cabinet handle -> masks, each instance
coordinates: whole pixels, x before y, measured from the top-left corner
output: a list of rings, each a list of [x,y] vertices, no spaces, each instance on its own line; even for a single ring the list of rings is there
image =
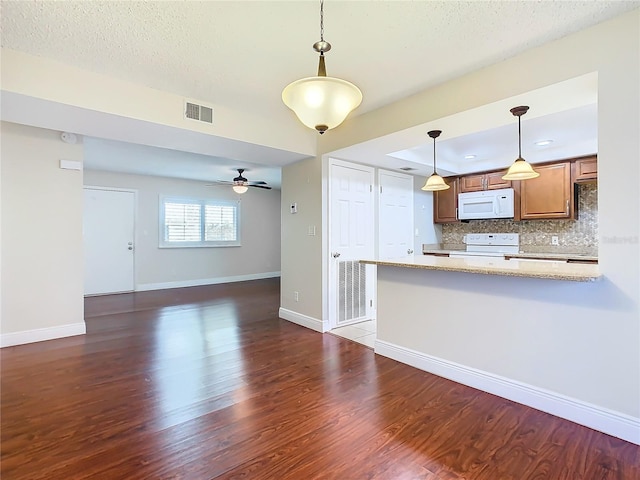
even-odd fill
[[[458,207],[456,207],[455,212],[455,219],[458,220]]]
[[[570,202],[567,198],[566,203],[566,214],[569,215],[569,210]]]

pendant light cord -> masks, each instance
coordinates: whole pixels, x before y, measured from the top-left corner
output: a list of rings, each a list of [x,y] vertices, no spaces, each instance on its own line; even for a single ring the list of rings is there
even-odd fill
[[[433,145],[434,163],[434,168],[433,173],[435,176],[436,172],[436,145],[435,147],[436,140],[434,136],[433,141]]]
[[[323,41],[324,41],[323,35],[324,31],[323,16],[323,8],[324,0],[321,0],[320,3],[320,40]]]
[[[519,143],[519,154],[518,159],[522,159],[521,150],[521,116],[518,116],[518,125]]]

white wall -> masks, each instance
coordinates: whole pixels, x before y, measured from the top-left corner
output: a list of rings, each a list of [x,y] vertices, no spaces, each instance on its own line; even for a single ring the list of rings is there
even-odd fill
[[[438,279],[450,275],[461,282],[447,281],[447,295],[439,288],[429,272],[412,272],[409,278],[397,280],[413,292],[423,308],[434,308],[434,316],[427,322],[413,306],[386,313],[379,311],[379,339],[427,355],[431,354],[516,381],[524,382],[538,389],[548,389],[558,394],[630,417],[637,424],[640,415],[640,197],[638,188],[640,174],[640,9],[618,18],[566,37],[354,119],[319,139],[320,155],[339,149],[592,72],[598,72],[599,172],[599,258],[604,280],[590,291],[583,285],[543,281],[518,281],[517,285],[500,290],[502,283],[509,286],[509,280],[471,276],[462,281],[460,274],[439,273]],[[283,283],[292,276],[300,284],[324,274],[317,261],[326,251],[307,252],[313,259],[302,270],[283,259]],[[486,281],[495,286],[494,292],[482,287],[474,294],[475,283]],[[463,317],[470,313],[474,315],[473,330],[465,329],[471,322]],[[283,184],[283,192],[289,188],[290,176]],[[308,305],[309,311],[317,311],[319,305]],[[520,323],[515,317],[521,313],[525,316]],[[476,334],[476,338],[466,337],[468,331]],[[317,212],[322,212],[323,205],[316,205]],[[461,328],[448,327],[452,323]]]
[[[82,171],[59,169],[59,159],[83,161],[83,149],[81,143],[74,145],[63,143],[58,132],[2,122],[1,166],[2,170],[1,184],[2,232],[1,252],[2,264],[0,344],[4,346],[84,333],[83,303],[82,220]]]
[[[277,276],[280,270],[280,190],[251,189],[241,196],[232,191],[231,187],[211,187],[202,182],[160,177],[124,174],[86,170],[83,183],[88,186],[116,187],[137,190],[135,269],[135,281],[137,290],[175,287]],[[199,198],[217,198],[225,200],[241,200],[241,247],[207,248],[159,248],[159,199],[160,195],[188,196]]]
[[[323,174],[320,160],[313,158],[294,163],[282,169],[282,238],[281,243],[282,259],[281,270],[287,272],[287,276],[281,279],[281,316],[316,329],[320,329],[323,321],[322,302],[322,260],[318,253],[323,249],[322,236],[326,218],[323,214],[322,201],[322,192]],[[308,236],[308,226],[316,226],[316,236]],[[291,214],[289,208],[293,202],[297,203],[297,214]],[[299,291],[299,300],[295,301],[293,291]],[[302,316],[296,315],[305,312]]]

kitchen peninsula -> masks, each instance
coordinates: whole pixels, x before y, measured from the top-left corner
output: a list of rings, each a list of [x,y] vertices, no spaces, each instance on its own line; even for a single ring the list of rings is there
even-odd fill
[[[585,351],[585,345],[608,345],[616,342],[617,335],[612,327],[610,336],[594,326],[596,322],[611,322],[620,312],[632,307],[595,264],[509,260],[501,258],[453,258],[428,255],[418,255],[386,260],[364,259],[363,263],[377,265],[377,328],[376,353],[440,376],[532,407],[628,439],[634,438],[636,425],[626,417],[593,407],[608,391],[585,388],[585,378],[597,378],[600,383],[615,383],[617,375],[604,368],[599,350]],[[603,312],[602,318],[586,315],[591,311]],[[598,338],[590,338],[598,331]]]

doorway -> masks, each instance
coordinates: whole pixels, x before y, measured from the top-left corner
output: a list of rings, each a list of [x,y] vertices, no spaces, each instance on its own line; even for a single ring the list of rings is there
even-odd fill
[[[134,256],[135,210],[136,192],[129,190],[120,190],[97,187],[85,187],[83,191],[84,195],[83,204],[84,285],[84,295],[96,295],[134,291]]]
[[[374,203],[373,198],[374,168],[333,159],[329,159],[329,196],[328,235],[329,240],[328,275],[329,325],[331,329],[353,325],[373,318],[373,299],[375,279],[372,266],[360,264],[358,260],[366,258],[372,258],[375,253],[374,224]]]
[[[413,254],[414,215],[413,176],[401,173],[383,170],[379,170],[378,177],[380,187],[379,191],[378,238],[378,258],[382,260],[401,257]]]

